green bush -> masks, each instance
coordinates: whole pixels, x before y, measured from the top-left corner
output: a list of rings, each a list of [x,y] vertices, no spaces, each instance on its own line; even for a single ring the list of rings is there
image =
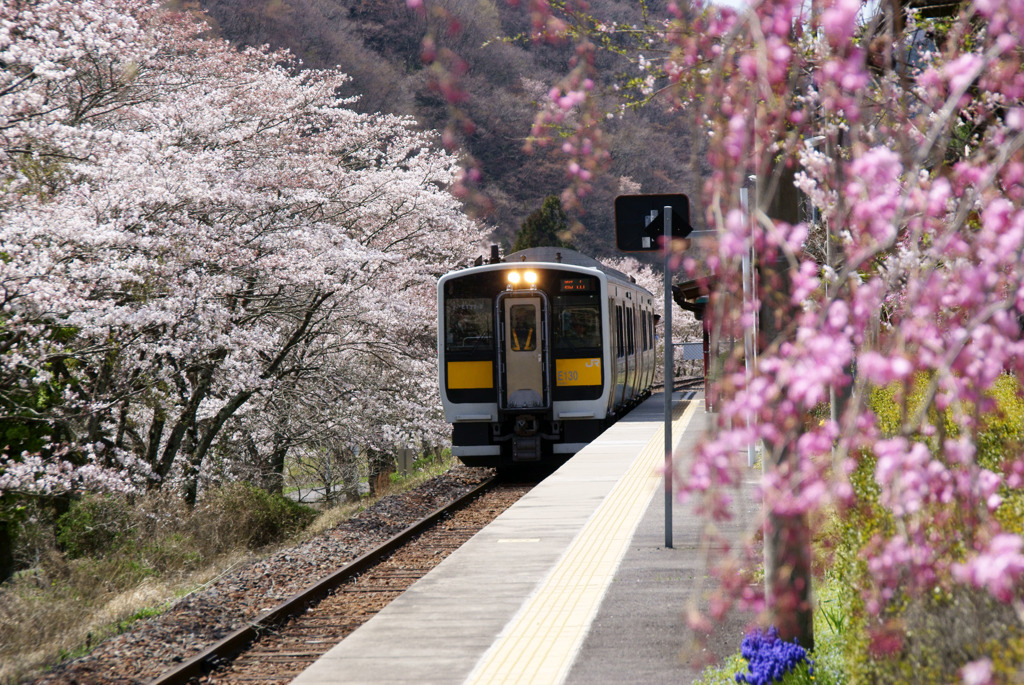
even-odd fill
[[[296,534],[316,518],[316,511],[311,508],[294,502],[280,495],[272,494],[246,483],[233,483],[208,494],[197,508],[192,529],[193,538],[206,543],[202,546],[207,553],[240,546],[253,550],[285,539]]]
[[[977,459],[980,465],[995,471],[999,471],[1007,455],[1019,455],[1024,452],[1024,399],[1021,395],[1021,386],[1015,377],[1004,375],[998,378],[989,394],[996,404],[996,412],[982,416],[982,428],[977,437]]]
[[[67,560],[94,567],[93,572],[113,588],[127,587],[145,577],[162,573],[195,570],[204,563],[240,548],[252,550],[287,539],[300,531],[316,517],[315,511],[278,495],[273,495],[246,483],[237,483],[211,492],[194,511],[169,498],[153,495],[134,500],[118,495],[87,495],[72,503],[68,511],[56,520],[56,539]]]
[[[985,656],[992,659],[1000,676],[1015,673],[1024,663],[1024,633],[1013,611],[981,591],[945,583],[925,597],[896,594],[879,617],[867,615],[860,591],[870,585],[864,548],[875,535],[892,536],[898,523],[879,502],[879,487],[874,478],[875,460],[872,454],[859,455],[857,466],[850,477],[855,496],[854,505],[832,518],[822,536],[830,552],[836,602],[844,608],[845,629],[843,639],[844,666],[851,682],[893,682],[944,683],[958,680],[958,669],[968,662]],[[978,465],[1001,473],[1006,462],[1024,450],[1024,404],[1018,379],[1004,374],[987,394],[994,401],[994,410],[981,414],[977,432],[973,435]],[[921,374],[906,386],[898,383],[872,390],[869,403],[884,436],[899,434],[905,417],[920,410],[929,378]],[[995,515],[1005,530],[1024,533],[1024,493],[1003,488],[1003,502]],[[939,437],[958,437],[964,429],[957,423],[957,413],[950,408],[942,412],[931,406],[926,419],[936,430],[934,436],[915,435],[910,437],[937,447]],[[956,530],[929,530],[932,536],[959,538]],[[957,410],[972,416],[977,408],[961,405]]]
[[[893,635],[893,651],[887,654],[872,653],[863,629],[855,642],[861,648],[858,657],[849,662],[851,682],[882,683],[915,683],[942,685],[959,681],[959,670],[967,663],[985,657],[992,659],[995,667],[995,682],[1012,682],[1024,661],[1024,635],[1014,609],[999,602],[983,591],[964,587],[957,587],[949,591],[937,591],[929,595],[905,600],[899,611],[890,613],[888,626],[878,624],[875,628]]]
[[[315,511],[241,483],[210,492],[194,511],[173,495],[155,492],[143,496],[87,495],[69,505],[68,511],[56,517],[53,506],[29,501],[19,539],[18,557],[24,570],[0,586],[0,682],[21,682],[21,676],[65,656],[87,652],[92,637],[109,635],[125,629],[133,619],[158,612],[170,596],[169,589],[183,582],[186,589],[205,576],[188,575],[195,570],[201,574],[246,550],[285,540],[300,531],[315,515]],[[96,620],[113,622],[97,629]]]
[[[69,559],[76,559],[84,557],[101,557],[114,555],[123,546],[131,543],[132,533],[132,514],[130,505],[124,496],[87,494],[70,505],[69,510],[58,518],[56,524],[56,539]]]

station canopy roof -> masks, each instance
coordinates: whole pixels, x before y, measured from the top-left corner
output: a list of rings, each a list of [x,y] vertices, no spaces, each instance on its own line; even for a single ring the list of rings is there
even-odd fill
[[[708,298],[716,282],[714,274],[706,277],[685,281],[672,286],[672,296],[677,305],[684,310],[693,312],[698,320],[703,320]]]

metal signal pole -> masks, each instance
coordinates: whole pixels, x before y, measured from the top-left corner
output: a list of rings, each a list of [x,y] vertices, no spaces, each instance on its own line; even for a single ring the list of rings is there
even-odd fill
[[[672,333],[672,302],[670,262],[672,255],[672,206],[664,206],[664,213],[664,322],[665,327],[664,378],[665,401],[664,406],[664,425],[665,472],[664,476],[665,516],[665,548],[673,548],[672,521],[673,474],[672,412],[672,398],[674,386],[674,347]]]

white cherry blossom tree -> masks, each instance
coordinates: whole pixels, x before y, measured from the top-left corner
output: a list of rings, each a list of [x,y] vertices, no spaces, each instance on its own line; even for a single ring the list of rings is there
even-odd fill
[[[360,393],[382,405],[350,420],[387,423],[359,435],[396,433],[430,415],[432,401],[422,395],[423,378],[433,379],[434,348],[427,342],[435,317],[431,282],[479,243],[481,234],[446,189],[454,182],[455,162],[409,119],[355,114],[334,93],[347,78],[338,71],[298,71],[285,53],[264,49],[239,51],[206,35],[206,26],[190,15],[138,0],[91,0],[78,3],[14,1],[0,8],[0,451],[0,496],[59,494],[94,488],[178,487],[193,502],[211,449],[228,456],[241,448],[225,438],[225,425],[252,431],[265,419],[251,415],[294,395],[329,408],[337,421]],[[360,370],[371,357],[382,371],[370,376]]]

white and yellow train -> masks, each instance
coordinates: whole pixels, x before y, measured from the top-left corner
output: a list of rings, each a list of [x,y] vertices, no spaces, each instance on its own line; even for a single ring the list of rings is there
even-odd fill
[[[438,282],[438,332],[439,382],[446,419],[453,424],[453,453],[466,465],[508,468],[520,463],[564,461],[600,434],[603,430],[650,393],[655,369],[655,322],[653,295],[627,276],[571,249],[544,247],[520,251],[498,260],[446,274]]]

